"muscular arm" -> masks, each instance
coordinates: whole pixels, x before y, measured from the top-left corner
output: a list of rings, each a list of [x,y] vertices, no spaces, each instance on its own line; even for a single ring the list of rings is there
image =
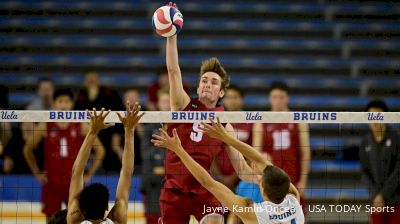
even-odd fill
[[[169,87],[170,95],[170,100],[171,110],[177,111],[178,110],[183,110],[186,105],[190,102],[190,98],[183,88],[182,78],[181,71],[179,65],[178,59],[177,40],[177,35],[167,38],[166,51],[166,62],[168,73],[169,81],[170,89]]]
[[[69,224],[79,223],[83,220],[83,216],[80,211],[78,197],[84,186],[84,182],[83,178],[84,172],[85,167],[90,155],[91,149],[97,137],[97,132],[89,131],[86,136],[84,141],[80,149],[72,169],[70,186],[69,193],[68,207],[67,222]]]
[[[45,123],[41,123],[36,126],[34,126],[34,129],[32,134],[25,144],[23,149],[23,153],[28,165],[29,166],[31,170],[33,175],[36,177],[40,172],[36,159],[34,155],[34,149],[36,149],[38,145],[44,137],[44,133],[46,132],[46,127]]]
[[[255,172],[254,171],[248,164],[244,158],[242,153],[233,146],[228,144],[226,148],[229,157],[233,167],[234,167],[235,171],[240,179],[243,180],[247,182],[259,184],[259,179],[258,175],[262,174],[262,171],[261,173]],[[237,140],[234,133],[234,129],[231,124],[227,124],[225,128],[226,131],[229,136],[230,137]]]
[[[134,169],[134,130],[125,131],[125,140],[124,149],[122,157],[122,167],[120,172],[120,176],[116,192],[116,197],[114,206],[110,212],[108,217],[115,222],[122,223],[126,223],[127,219],[127,213],[129,197],[131,185],[131,181]]]

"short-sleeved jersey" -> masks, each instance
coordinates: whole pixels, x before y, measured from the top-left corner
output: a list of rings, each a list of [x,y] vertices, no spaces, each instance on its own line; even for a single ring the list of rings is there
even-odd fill
[[[304,214],[302,208],[300,204],[294,196],[290,194],[288,194],[283,201],[279,204],[275,204],[271,202],[266,201],[259,203],[254,203],[253,208],[255,213],[259,224],[304,224]]]
[[[49,185],[50,184],[56,187],[65,187],[69,186],[70,181],[71,177],[71,173],[72,167],[81,146],[83,142],[83,138],[81,135],[81,125],[78,123],[70,123],[66,129],[62,129],[58,127],[56,123],[47,123],[47,135],[44,141],[44,154],[45,158],[44,162],[44,166],[48,176]]]
[[[211,163],[215,156],[223,150],[223,142],[219,140],[206,136],[199,128],[202,123],[176,123],[168,125],[168,134],[171,135],[173,129],[176,129],[179,137],[180,137],[182,146],[193,159],[209,172],[210,172]],[[187,169],[178,156],[172,151],[168,150],[164,164],[166,173],[164,184],[164,188],[174,188],[184,192],[204,193],[208,191],[204,188],[203,188]],[[184,110],[185,111],[194,111],[192,116],[196,116],[197,111],[222,111],[225,109],[221,106],[213,108],[207,108],[197,99],[191,99],[191,100]]]
[[[264,124],[263,129],[263,151],[269,153],[272,158],[272,161],[274,165],[279,167],[286,171],[291,178],[291,182],[295,184],[299,181],[300,175],[300,161],[301,151],[299,137],[299,128],[297,124]]]
[[[250,145],[252,145],[252,132],[253,124],[251,123],[231,123],[235,131],[235,135],[237,139]],[[228,153],[226,150],[222,150],[221,153],[217,155],[216,161],[219,168],[223,175],[232,175],[235,171],[230,160]]]

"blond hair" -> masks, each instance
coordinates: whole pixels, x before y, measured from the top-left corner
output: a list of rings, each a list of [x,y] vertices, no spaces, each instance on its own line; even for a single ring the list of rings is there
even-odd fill
[[[229,76],[219,61],[216,57],[213,57],[203,61],[200,70],[200,77],[207,72],[214,72],[218,74],[220,76],[221,80],[221,89],[225,89],[223,90],[226,91],[228,87],[230,82],[230,78]]]

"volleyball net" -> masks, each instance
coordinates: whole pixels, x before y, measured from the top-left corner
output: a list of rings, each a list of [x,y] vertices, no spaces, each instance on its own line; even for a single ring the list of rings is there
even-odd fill
[[[269,126],[287,124],[289,128],[303,124],[307,124],[307,130],[308,141],[306,145],[310,150],[309,171],[307,175],[307,183],[303,194],[305,199],[304,208],[309,223],[336,223],[340,221],[348,223],[364,223],[368,221],[371,210],[366,181],[364,183],[359,156],[359,152],[364,146],[363,139],[368,138],[371,124],[383,124],[393,130],[400,130],[400,112],[276,112],[254,111],[222,112],[200,111],[146,111],[140,122],[144,126],[151,124],[190,123],[209,122],[209,118],[214,120],[218,117],[222,123],[247,124],[254,126],[258,124],[265,125],[260,136],[266,136]],[[0,196],[2,203],[0,207],[0,223],[45,223],[45,217],[41,211],[41,193],[42,185],[29,173],[16,173],[12,170],[5,170],[9,162],[6,157],[20,156],[24,139],[20,138],[19,145],[14,145],[18,140],[4,140],[6,135],[16,139],[14,135],[23,123],[51,123],[55,122],[66,123],[90,123],[90,117],[86,111],[40,111],[18,110],[0,110],[1,147],[3,156],[1,160],[2,170],[0,190]],[[145,217],[146,207],[144,203],[143,178],[150,175],[141,169],[135,169],[131,192],[131,201],[129,209],[129,223],[146,224]],[[118,177],[118,173],[106,173],[99,171],[90,182],[99,182],[107,185],[110,190],[110,204],[115,194]],[[290,136],[290,130],[280,130],[269,139],[263,141],[276,141],[271,146],[273,150],[285,150],[291,144],[295,144]],[[234,188],[237,194],[253,196],[257,194],[258,187],[236,182]],[[113,110],[106,119],[106,123],[121,123]],[[244,137],[250,138],[258,131],[252,127],[248,129]],[[239,139],[243,138],[244,130],[234,129]],[[392,147],[396,142],[383,142],[388,147]],[[223,177],[214,174],[215,178],[223,182]],[[297,145],[293,147],[301,151],[304,146]],[[229,217],[229,223],[233,223],[234,217]],[[296,138],[305,130],[298,129],[299,134]],[[139,166],[143,166],[147,161],[142,161]],[[259,145],[254,145],[255,148],[263,148]]]

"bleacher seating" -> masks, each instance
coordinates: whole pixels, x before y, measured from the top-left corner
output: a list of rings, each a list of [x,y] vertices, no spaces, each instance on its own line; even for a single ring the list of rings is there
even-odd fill
[[[290,107],[294,110],[362,111],[369,99],[377,97],[384,98],[393,111],[400,110],[399,90],[400,56],[400,4],[395,2],[369,1],[296,0],[272,1],[251,0],[217,1],[177,1],[186,21],[179,37],[180,62],[185,81],[194,90],[201,60],[211,56],[218,56],[230,74],[232,82],[241,86],[246,91],[245,110],[268,110],[266,92],[271,81],[284,80],[291,88]],[[89,1],[5,0],[0,6],[1,13],[0,20],[0,83],[10,87],[10,102],[14,108],[21,109],[34,98],[34,88],[38,77],[45,76],[52,78],[58,86],[78,89],[82,84],[82,72],[89,68],[99,70],[102,82],[120,91],[130,87],[136,87],[144,94],[147,87],[155,78],[154,72],[158,66],[165,64],[164,48],[165,40],[154,35],[151,26],[151,17],[154,10],[163,3],[149,0],[121,1]],[[336,160],[335,154],[347,147],[359,144],[362,136],[366,133],[366,125],[311,125],[311,144],[313,152],[312,172],[310,178],[309,200],[313,203],[326,203],[335,199],[346,200],[356,204],[366,203],[367,197],[365,186],[359,183],[361,178],[357,161],[345,163]],[[310,223],[336,223],[337,216],[314,217],[310,214]],[[345,215],[340,218],[340,223],[366,222],[366,215],[354,219]]]

